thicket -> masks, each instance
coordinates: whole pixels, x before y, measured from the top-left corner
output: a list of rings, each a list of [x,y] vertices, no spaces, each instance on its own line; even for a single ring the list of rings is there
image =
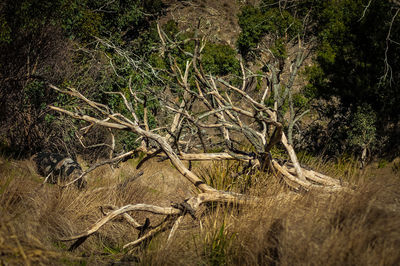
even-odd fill
[[[0,115],[2,126],[0,137],[3,151],[14,155],[26,155],[39,149],[45,148],[67,153],[75,153],[78,148],[75,138],[75,124],[55,118],[54,114],[49,113],[47,107],[48,103],[76,106],[74,102],[69,99],[51,92],[47,87],[46,82],[81,87],[88,92],[102,96],[102,86],[107,91],[111,87],[119,85],[110,73],[109,69],[98,66],[106,61],[106,56],[93,52],[95,37],[109,39],[121,45],[126,44],[140,34],[141,30],[159,15],[163,7],[161,1],[81,1],[69,0],[47,1],[21,1],[5,1],[0,8],[0,23],[2,31],[0,42],[1,53],[0,58],[1,89],[0,96],[2,104]],[[150,16],[144,16],[147,12],[152,12]]]
[[[391,156],[398,154],[399,150],[391,149],[399,144],[395,129],[399,125],[400,113],[399,105],[400,99],[398,82],[400,51],[399,46],[390,40],[400,39],[400,22],[397,14],[399,7],[395,7],[388,1],[341,1],[335,4],[328,5],[317,15],[317,20],[320,21],[318,39],[319,44],[316,53],[316,65],[309,69],[310,83],[309,87],[317,97],[328,99],[334,96],[339,97],[344,111],[351,113],[348,117],[349,125],[347,140],[350,146],[359,143],[355,146],[366,145],[376,151],[385,153],[394,152]],[[361,136],[369,135],[360,141]]]
[[[313,152],[324,152],[331,155],[336,155],[345,152],[360,152],[361,147],[367,146],[377,154],[395,156],[399,153],[398,146],[397,128],[400,120],[399,99],[399,86],[397,81],[399,77],[399,46],[396,42],[400,37],[399,17],[397,16],[399,8],[393,2],[353,0],[339,1],[303,1],[291,4],[286,1],[263,0],[259,6],[245,6],[239,16],[239,24],[242,29],[237,45],[240,52],[245,56],[250,57],[255,55],[264,48],[262,40],[276,40],[269,49],[287,60],[287,55],[281,43],[287,43],[299,34],[309,41],[313,64],[304,71],[309,83],[304,87],[303,94],[325,120],[327,122],[313,124],[302,133],[309,136],[308,149]],[[322,140],[317,142],[318,137]]]

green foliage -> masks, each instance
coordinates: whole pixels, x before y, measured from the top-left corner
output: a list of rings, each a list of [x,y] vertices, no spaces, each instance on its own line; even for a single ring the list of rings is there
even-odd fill
[[[339,97],[342,107],[330,115],[348,117],[349,120],[342,120],[339,126],[347,131],[337,140],[341,142],[345,140],[347,146],[358,149],[364,145],[375,142],[377,136],[383,139],[385,135],[389,137],[386,149],[391,150],[396,149],[394,144],[398,141],[390,126],[399,122],[400,104],[399,84],[398,79],[400,71],[400,47],[387,42],[387,37],[390,29],[390,39],[397,41],[400,37],[400,20],[389,1],[344,0],[346,1],[325,1],[312,16],[315,23],[315,35],[317,39],[316,64],[307,70],[309,81],[306,91],[310,96],[329,100],[333,97]],[[350,111],[350,115],[346,116],[344,112]],[[393,19],[392,28],[390,25]],[[381,117],[377,121],[376,117]],[[368,8],[364,8],[369,4]],[[381,150],[385,147],[381,146]]]
[[[149,60],[150,64],[156,68],[162,69],[166,69],[167,68],[167,64],[162,56],[161,57],[158,53],[154,53],[149,56]]]
[[[376,138],[376,126],[375,128],[376,120],[376,115],[369,105],[365,105],[363,106],[358,106],[356,111],[351,122],[351,127],[349,131],[349,137],[348,137],[350,145],[363,148],[363,147],[368,146],[374,143]]]
[[[276,40],[275,41],[275,45],[271,47],[271,51],[274,56],[278,58],[282,58],[283,59],[287,57],[287,53],[285,40],[281,38],[280,38]]]
[[[239,50],[243,54],[247,54],[251,48],[254,48],[265,34],[265,28],[264,23],[265,20],[263,14],[260,9],[256,8],[252,6],[245,6],[241,11],[239,18],[239,24],[242,30],[238,38],[237,42]]]
[[[35,31],[39,29],[48,23],[55,24],[54,17],[58,15],[57,12],[60,11],[61,3],[62,1],[58,0],[56,1],[24,0],[18,0],[16,1],[6,1],[4,9],[7,19],[12,28],[13,33],[18,33],[14,30],[22,29],[26,31]],[[14,11],[14,14],[10,13]],[[18,38],[15,35],[14,38]]]
[[[44,101],[46,86],[44,82],[35,80],[33,81],[28,83],[24,89],[25,93],[25,104],[29,105],[33,105],[37,108],[44,109],[46,106],[46,102]]]
[[[72,4],[65,8],[69,9],[65,15],[63,19],[62,27],[64,31],[69,38],[75,39],[79,39],[83,41],[89,40],[93,36],[99,36],[100,32],[100,28],[102,23],[103,18],[103,14],[94,12],[88,9],[78,6],[79,3],[67,3]],[[72,16],[69,14],[74,14]]]
[[[177,35],[179,31],[177,22],[174,20],[169,20],[163,27],[164,32],[166,33],[169,38],[175,38]]]
[[[163,13],[166,6],[163,2],[162,0],[144,0],[146,1],[142,1],[143,8],[145,12],[152,14]]]
[[[385,168],[388,164],[389,162],[385,159],[380,159],[378,163],[378,169]]]
[[[308,77],[308,79],[309,83],[304,87],[304,95],[309,98],[314,99],[319,97],[319,93],[317,87],[313,84],[319,84],[323,86],[326,86],[329,82],[328,78],[324,75],[322,68],[316,65],[314,65],[305,68],[304,75]]]
[[[243,7],[239,16],[239,24],[242,30],[238,38],[237,44],[240,52],[245,55],[252,49],[256,47],[257,45],[265,35],[269,35],[274,40],[273,53],[280,57],[286,57],[285,45],[286,41],[291,39],[301,32],[302,28],[301,25],[301,21],[294,16],[289,11],[279,9],[278,7],[261,8],[250,6]]]
[[[102,1],[86,0],[81,1],[73,0],[60,0],[62,3],[62,10],[64,11],[61,15],[61,24],[67,36],[78,39],[82,41],[89,41],[93,36],[106,37],[122,43],[122,37],[127,36],[137,36],[137,31],[147,24],[143,14],[143,8],[139,1],[134,0],[122,1],[114,1],[100,0]]]
[[[117,112],[130,116],[124,105],[121,96],[103,93],[121,91],[129,98],[128,81],[130,76],[140,99],[144,100],[143,87],[149,85],[149,79],[146,73],[139,73],[127,62],[125,58],[112,49],[99,45],[95,47],[94,37],[105,39],[122,48],[130,54],[137,53],[141,57],[134,60],[146,62],[150,54],[154,54],[151,48],[158,39],[154,25],[150,22],[156,19],[165,6],[160,0],[119,0],[115,1],[99,0],[58,0],[50,1],[7,0],[0,6],[0,48],[3,52],[0,56],[0,72],[7,78],[0,81],[0,87],[5,88],[8,103],[12,102],[15,106],[1,110],[0,121],[9,116],[9,110],[20,110],[17,123],[27,128],[7,135],[7,141],[23,150],[21,143],[31,136],[35,145],[41,145],[40,137],[54,134],[52,140],[64,142],[62,146],[72,150],[78,148],[73,143],[74,131],[80,124],[75,121],[62,127],[57,121],[61,118],[53,113],[47,113],[46,105],[51,104],[69,109],[79,107],[79,112],[91,114],[89,110],[84,108],[81,103],[74,102],[68,97],[58,95],[49,89],[44,81],[54,84],[62,88],[69,86],[77,88],[86,96],[99,102],[109,105]],[[153,99],[147,99],[149,126],[153,128],[156,123],[155,119],[159,104]],[[130,148],[134,146],[134,140],[138,137],[129,135],[120,146]],[[139,103],[136,107],[139,116],[143,117],[143,104]],[[161,68],[165,68],[159,58],[153,57],[154,61]],[[71,58],[71,64],[59,61]],[[70,49],[74,45],[85,49]],[[42,132],[32,134],[32,128]],[[110,58],[115,68],[115,73],[110,64]],[[38,147],[27,144],[28,149]],[[32,126],[32,122],[36,125],[42,124],[47,126]],[[116,139],[123,137],[117,134]],[[95,134],[98,139],[102,136]]]
[[[205,71],[216,75],[239,74],[240,68],[239,62],[236,58],[236,51],[228,45],[209,43],[207,43],[203,51],[202,60],[203,66]]]
[[[298,93],[293,95],[293,103],[295,107],[299,109],[303,108],[306,109],[310,107],[309,105],[310,99],[303,93]]]
[[[90,0],[56,0],[52,1],[26,0],[21,0],[17,1],[6,1],[0,21],[0,26],[6,30],[10,28],[13,34],[22,29],[29,32],[37,32],[41,28],[50,25],[62,28],[66,36],[81,41],[87,42],[94,36],[98,36],[107,37],[116,40],[121,41],[124,36],[130,38],[137,37],[138,31],[147,25],[147,20],[144,16],[143,12],[149,10],[155,13],[160,11],[164,6],[160,0],[149,0],[145,1],[131,0],[124,1]],[[9,30],[2,32],[6,37]],[[15,39],[18,36],[12,35]]]
[[[316,34],[318,40],[317,55],[317,65],[309,72],[310,84],[317,96],[328,98],[332,96],[339,96],[346,107],[353,106],[369,105],[379,115],[383,117],[382,122],[389,118],[398,121],[400,95],[399,94],[399,83],[395,81],[398,77],[400,58],[400,47],[396,45],[389,45],[386,52],[386,40],[392,18],[394,18],[390,39],[397,41],[400,37],[400,19],[394,16],[394,12],[389,1],[372,1],[370,6],[365,9],[369,1],[361,0],[348,0],[344,1],[326,1],[319,12],[314,15],[314,19],[317,23]]]

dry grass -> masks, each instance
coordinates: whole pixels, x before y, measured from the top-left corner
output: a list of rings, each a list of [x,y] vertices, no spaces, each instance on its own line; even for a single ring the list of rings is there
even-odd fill
[[[325,196],[315,193],[296,194],[289,191],[276,178],[259,174],[233,179],[228,175],[241,169],[233,164],[203,166],[199,172],[212,183],[221,188],[243,191],[264,198],[263,203],[258,206],[242,208],[236,206],[210,205],[209,210],[198,222],[187,216],[171,243],[166,245],[167,232],[160,234],[145,247],[138,248],[129,254],[120,247],[137,237],[137,233],[123,220],[118,218],[103,227],[76,250],[72,252],[67,251],[70,243],[58,242],[59,238],[83,231],[102,216],[99,207],[108,204],[119,206],[130,203],[153,202],[167,206],[170,200],[175,201],[188,196],[184,191],[187,186],[170,167],[169,163],[157,164],[153,161],[144,167],[145,175],[122,188],[116,186],[135,174],[134,164],[130,162],[113,171],[105,167],[94,173],[89,180],[89,189],[81,192],[74,188],[62,190],[53,185],[41,186],[41,179],[30,170],[30,162],[14,162],[0,158],[0,264],[42,264],[46,265],[105,264],[182,265],[272,265],[276,264],[287,265],[307,264],[320,265],[395,265],[400,263],[400,179],[394,175],[364,178],[349,160],[331,163],[309,157],[302,160],[330,174],[340,175],[358,188],[355,195],[339,194]],[[134,217],[143,223],[145,215],[134,213]],[[166,192],[163,183],[168,183],[172,190]],[[160,219],[151,217],[152,225]]]

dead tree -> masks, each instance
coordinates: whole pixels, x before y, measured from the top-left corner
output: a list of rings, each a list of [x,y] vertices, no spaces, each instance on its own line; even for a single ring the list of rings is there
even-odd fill
[[[252,77],[241,62],[241,84],[237,86],[225,79],[204,72],[201,61],[201,56],[205,41],[196,36],[191,40],[195,42],[194,52],[188,53],[191,57],[182,68],[167,50],[180,45],[168,39],[159,26],[159,33],[162,45],[161,54],[167,57],[170,63],[169,75],[175,80],[176,93],[167,90],[160,92],[149,86],[145,95],[156,97],[162,104],[164,111],[169,113],[169,124],[163,124],[151,129],[148,123],[146,101],[130,86],[130,97],[120,92],[116,92],[121,98],[130,114],[129,116],[114,112],[110,107],[89,99],[73,88],[61,89],[53,85],[49,85],[53,90],[78,98],[91,108],[91,115],[76,111],[71,111],[61,107],[51,106],[53,110],[94,125],[100,126],[113,130],[122,130],[132,132],[139,135],[140,150],[148,155],[143,160],[156,156],[166,156],[175,168],[198,189],[198,194],[180,203],[167,207],[162,207],[144,204],[128,205],[121,208],[112,207],[112,211],[85,232],[62,240],[78,240],[70,249],[75,248],[103,225],[120,214],[138,230],[142,230],[144,226],[136,222],[127,212],[142,211],[166,216],[163,223],[140,236],[136,241],[126,244],[124,248],[133,247],[160,232],[171,229],[168,241],[173,236],[184,216],[188,214],[195,218],[201,205],[208,202],[247,204],[257,202],[256,198],[232,192],[217,190],[207,184],[185,165],[183,161],[215,161],[234,160],[247,162],[249,169],[268,172],[282,178],[291,189],[304,191],[315,190],[325,193],[351,190],[342,185],[340,181],[315,171],[306,169],[300,165],[292,144],[288,139],[278,112],[284,98],[275,97],[274,107],[270,107],[265,104],[267,98],[280,90],[281,82],[273,65],[270,66],[271,78],[270,86],[265,87],[260,95],[246,91],[247,84]],[[291,97],[291,86],[304,59],[304,50],[299,45],[290,76],[283,97]],[[282,164],[270,154],[271,149],[278,144],[282,145],[288,154],[289,162]],[[106,162],[115,162],[131,156],[137,151],[133,150],[111,159]],[[223,152],[211,152],[212,144],[223,147]],[[291,109],[290,120],[293,125],[299,117]],[[138,114],[137,104],[142,104],[144,111],[142,120]],[[120,54],[126,58],[127,54]],[[115,51],[122,53],[120,49]],[[111,42],[106,44],[112,46]]]

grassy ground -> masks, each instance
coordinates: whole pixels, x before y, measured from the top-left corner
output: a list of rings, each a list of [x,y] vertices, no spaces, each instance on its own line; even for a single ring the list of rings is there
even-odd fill
[[[111,205],[120,206],[137,203],[155,203],[167,207],[171,201],[179,201],[193,193],[175,170],[171,170],[168,162],[158,163],[152,160],[142,168],[145,174],[125,186],[117,186],[137,172],[134,161],[127,162],[119,168],[112,170],[107,166],[90,175],[88,190],[80,191],[73,188],[61,190],[55,185],[41,185],[42,179],[35,174],[29,161],[13,161],[0,158],[0,265],[39,265],[128,265],[132,264],[155,265],[273,265],[277,264],[286,265],[308,264],[319,265],[395,265],[400,263],[400,177],[395,164],[382,167],[378,164],[363,172],[358,171],[356,164],[351,158],[341,159],[335,162],[326,162],[302,155],[302,161],[326,173],[350,182],[357,189],[354,195],[343,194],[323,195],[316,193],[296,194],[290,191],[275,177],[258,174],[232,179],[231,174],[241,169],[235,163],[220,165],[197,165],[197,172],[209,182],[219,188],[243,192],[263,198],[263,203],[258,206],[242,208],[219,205],[209,206],[209,210],[197,222],[187,216],[170,245],[165,244],[168,233],[161,233],[145,246],[128,251],[121,249],[123,245],[137,238],[137,232],[123,220],[118,218],[104,226],[73,252],[67,252],[70,242],[60,242],[59,238],[81,232],[103,216],[99,206]],[[141,213],[131,213],[138,221],[143,222],[146,217]],[[155,224],[162,218],[150,216],[151,223]]]

